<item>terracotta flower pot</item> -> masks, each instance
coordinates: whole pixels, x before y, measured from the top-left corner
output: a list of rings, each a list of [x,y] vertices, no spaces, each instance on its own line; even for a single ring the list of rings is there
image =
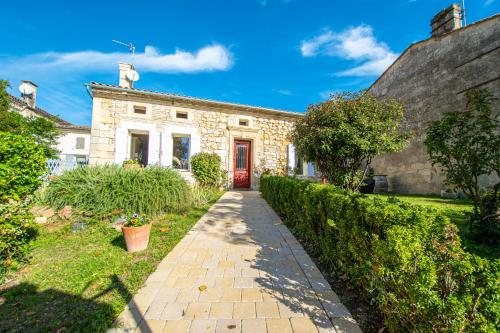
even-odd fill
[[[136,252],[141,251],[146,249],[148,245],[151,228],[151,223],[149,223],[139,227],[127,227],[123,226],[122,231],[124,236],[127,249],[128,252]]]

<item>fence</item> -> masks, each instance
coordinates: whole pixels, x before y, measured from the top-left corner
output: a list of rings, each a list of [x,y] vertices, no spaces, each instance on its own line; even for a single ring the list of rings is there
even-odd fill
[[[48,176],[56,176],[61,174],[65,171],[72,170],[80,166],[84,166],[88,164],[88,162],[80,162],[68,160],[52,159],[50,159],[46,161],[47,167],[48,171],[49,169]]]

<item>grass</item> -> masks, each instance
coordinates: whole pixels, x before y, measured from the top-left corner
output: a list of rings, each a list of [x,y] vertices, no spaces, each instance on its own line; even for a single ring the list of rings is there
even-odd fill
[[[472,253],[484,258],[491,259],[500,259],[500,248],[475,242],[471,237],[466,214],[472,211],[473,206],[471,201],[467,199],[452,199],[429,195],[396,195],[390,194],[388,195],[376,195],[383,197],[394,197],[400,200],[407,202],[426,206],[437,210],[448,216],[453,223],[457,225],[462,242],[463,245],[468,252]]]
[[[184,214],[167,214],[155,219],[152,228],[149,247],[146,251],[135,253],[126,252],[122,234],[109,226],[109,222],[98,222],[81,231],[73,232],[70,223],[44,226],[35,242],[31,263],[9,277],[10,282],[0,287],[0,332],[102,332],[113,325],[115,319],[161,260],[183,237],[198,219],[208,210],[213,198],[210,203],[198,208],[193,208]],[[166,233],[162,228],[170,228]],[[217,198],[222,194],[218,193]]]

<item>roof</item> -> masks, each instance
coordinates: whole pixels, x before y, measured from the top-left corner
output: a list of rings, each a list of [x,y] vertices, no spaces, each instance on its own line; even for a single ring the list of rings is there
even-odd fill
[[[42,117],[47,118],[53,121],[57,124],[60,125],[72,126],[74,125],[38,107],[32,107],[30,106],[23,100],[22,99],[12,95],[10,95],[12,103],[16,104],[20,107],[27,109],[37,114]]]
[[[198,103],[213,106],[235,108],[240,110],[285,115],[293,117],[300,117],[304,115],[303,113],[282,110],[256,106],[214,100],[169,93],[163,92],[158,92],[144,89],[128,88],[96,82],[92,81],[88,86],[92,88],[103,89],[119,92],[132,93],[140,94],[160,98],[166,98],[183,102]]]
[[[500,14],[497,14],[486,18],[457,29],[451,31],[442,35],[435,36],[431,36],[430,38],[414,43],[410,44],[390,66],[373,82],[367,90],[370,91],[385,75],[387,73],[411,50],[416,47],[434,40],[442,38],[464,30],[478,25],[494,19],[500,18]]]
[[[11,95],[10,94],[11,102],[24,109],[27,109],[37,114],[41,117],[46,118],[52,120],[55,124],[57,128],[64,130],[75,130],[90,131],[90,126],[85,126],[75,125],[56,116],[38,107],[32,107],[28,105],[25,101],[18,97]]]

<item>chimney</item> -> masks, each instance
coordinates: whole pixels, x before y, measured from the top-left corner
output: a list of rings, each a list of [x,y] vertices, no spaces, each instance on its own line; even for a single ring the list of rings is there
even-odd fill
[[[432,33],[432,37],[440,36],[462,27],[462,7],[458,4],[452,4],[452,5],[436,14],[431,21]]]
[[[130,80],[126,77],[126,73],[130,70],[134,70],[134,68],[133,64],[120,62],[119,65],[119,86],[123,88],[128,88],[132,89],[133,88],[133,84],[134,82]]]
[[[36,106],[36,100],[37,88],[38,86],[34,83],[30,81],[26,80],[22,80],[22,84],[25,84],[31,87],[31,91],[33,91],[29,94],[20,93],[23,100],[24,101],[32,108],[35,108]]]

